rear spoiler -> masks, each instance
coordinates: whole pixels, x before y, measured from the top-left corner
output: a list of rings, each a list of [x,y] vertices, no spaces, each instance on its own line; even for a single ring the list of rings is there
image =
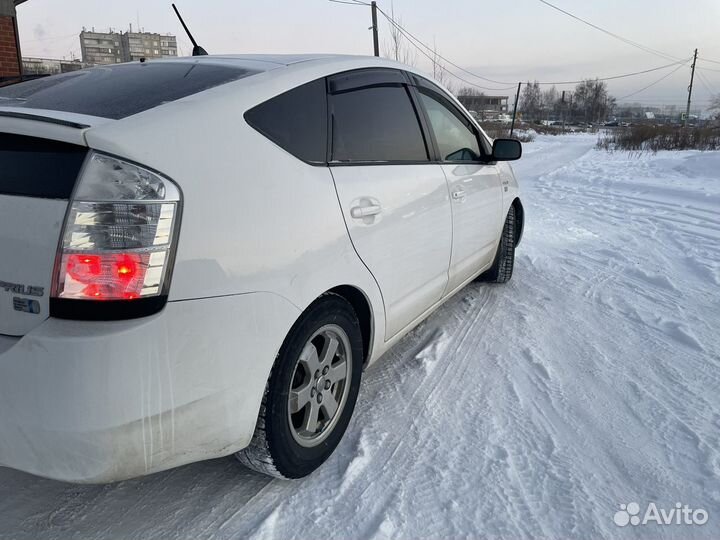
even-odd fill
[[[38,121],[79,129],[85,129],[91,127],[90,125],[80,123],[67,120],[28,113],[3,110],[0,110],[0,117],[6,117],[15,118]]]
[[[30,75],[14,76],[4,77],[0,77],[0,87],[16,84],[27,81],[33,80],[50,76],[50,74],[34,74]]]

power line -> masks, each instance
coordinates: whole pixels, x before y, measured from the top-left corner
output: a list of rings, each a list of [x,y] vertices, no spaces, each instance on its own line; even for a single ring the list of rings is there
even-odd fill
[[[697,58],[703,61],[718,64],[720,64],[720,61],[716,60],[709,59],[701,57],[699,57]]]
[[[646,52],[650,53],[663,58],[678,61],[680,58],[646,46],[605,29],[551,3],[546,0],[538,0],[543,4],[610,36]],[[447,63],[460,70],[476,78],[497,84],[512,84],[508,81],[498,81],[484,77],[465,69],[439,54],[435,50],[424,43],[406,29],[401,27],[403,31],[425,48]],[[331,2],[352,5],[369,6],[372,4],[358,0],[327,0]],[[715,60],[706,58],[698,57],[699,60],[720,65],[720,60]],[[697,67],[697,69],[701,69],[720,72],[720,70]],[[543,84],[565,84],[562,82],[548,82]],[[389,21],[391,18],[379,8],[378,8]],[[567,82],[567,84],[576,84],[576,82]],[[390,22],[397,24],[394,20]],[[640,74],[645,72],[637,72]]]
[[[392,25],[407,39],[409,43],[415,47],[422,54],[441,69],[461,81],[469,85],[483,90],[496,91],[502,91],[515,88],[515,85],[499,88],[493,88],[481,86],[458,75],[441,64],[437,63],[438,58],[445,60],[449,64],[456,66],[456,65],[443,57],[413,36],[397,23],[393,18],[388,15],[378,6],[378,10],[388,21]],[[457,66],[462,71],[470,74],[480,79],[493,81],[475,74]],[[415,42],[415,40],[437,57],[435,59]],[[511,84],[499,82],[496,84]]]
[[[604,81],[615,80],[625,78],[641,75],[665,69],[680,64],[685,65],[690,58],[649,69],[625,74],[620,75],[596,78],[593,80]],[[548,85],[579,84],[585,82],[585,80],[580,80],[576,81],[550,82],[537,82],[541,85]]]
[[[679,58],[641,44],[610,31],[559,7],[545,0],[538,0],[542,3],[553,9],[566,15],[595,29],[627,44],[651,54],[671,60],[679,60]]]
[[[514,89],[516,85],[499,88],[492,88],[481,86],[458,75],[437,61],[441,60],[461,71],[479,79],[497,84],[512,84],[507,81],[499,81],[479,75],[462,67],[440,54],[436,50],[425,43],[396,21],[382,9],[378,6],[378,10],[387,20],[396,29],[423,55],[445,72],[468,85],[485,90],[496,91]],[[677,66],[677,68],[649,85],[620,99],[625,99],[642,92],[667,78],[687,64],[690,58],[678,59],[632,41],[632,45],[638,45],[647,52],[652,51],[663,57],[673,59],[672,63],[644,70],[618,75],[596,78],[599,81],[608,81],[637,76]],[[541,85],[566,85],[583,83],[585,80],[561,81],[550,81],[536,82]],[[328,0],[337,3],[344,3],[369,6],[370,4],[356,0]],[[596,28],[626,42],[631,41],[598,27]],[[591,26],[596,26],[569,13],[567,14]],[[543,0],[538,0],[550,6],[563,12],[565,11]]]
[[[698,76],[701,83],[712,96],[716,93],[711,87],[712,86],[713,86],[709,81],[702,73],[703,72],[698,71]]]
[[[698,66],[697,69],[700,69],[706,71],[720,72],[720,69],[716,69],[702,66]],[[698,60],[704,61],[705,62],[709,62],[715,64],[720,64],[720,62],[713,60],[706,59],[699,57],[698,56]]]
[[[636,102],[641,103],[663,103],[661,102],[670,103],[674,103],[678,104],[682,103],[682,106],[685,107],[686,98],[658,98],[642,97],[631,100],[631,104]],[[692,103],[694,108],[698,103],[709,103],[713,100],[709,99],[693,99]]]
[[[425,49],[448,64],[465,73],[482,80],[496,84],[506,85],[510,85],[514,88],[516,84],[509,81],[499,81],[482,76],[472,72],[458,65],[440,54],[433,48],[426,44],[415,36],[386,13],[378,5],[378,9],[387,20],[402,33],[403,33],[410,43],[420,50],[422,50],[421,47]]]
[[[506,82],[497,81],[483,77],[461,67],[439,54],[435,53],[434,49],[425,44],[392,18],[379,7],[378,9],[392,25],[400,31],[408,40],[413,45],[432,61],[434,60],[423,51],[417,43],[432,53],[436,54],[437,58],[442,60],[466,73],[478,78],[499,84],[510,84]],[[686,58],[661,66],[645,70],[619,75],[597,78],[600,81],[615,80],[644,74],[668,68],[680,64],[685,64],[690,58]],[[574,80],[572,81],[560,81],[538,82],[538,84],[545,85],[554,85],[577,84],[583,83],[585,80]],[[439,66],[458,78],[464,80],[442,66]],[[507,88],[497,89],[498,90],[510,89],[515,87],[515,85]]]
[[[648,85],[636,91],[624,96],[616,99],[619,101],[623,100],[640,93],[652,87],[659,83],[663,80],[669,77],[682,68],[685,67],[685,64],[681,64],[675,69]]]
[[[360,6],[369,6],[370,4],[364,2],[356,1],[336,0],[327,0],[330,2],[349,5]]]

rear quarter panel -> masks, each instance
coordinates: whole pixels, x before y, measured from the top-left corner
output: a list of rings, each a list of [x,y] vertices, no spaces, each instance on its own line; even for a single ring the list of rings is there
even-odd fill
[[[326,290],[341,285],[351,285],[360,289],[370,301],[375,328],[384,328],[384,313],[380,292],[372,276],[357,256],[347,234],[331,175],[327,167],[308,165],[286,152],[245,123],[243,115],[247,109],[299,84],[313,79],[306,74],[278,78],[276,74],[265,73],[234,83],[228,84],[86,132],[87,146],[132,160],[157,170],[173,179],[183,191],[182,221],[169,301],[214,297],[264,291],[275,293],[287,299],[302,311]],[[375,345],[385,336],[375,334]]]

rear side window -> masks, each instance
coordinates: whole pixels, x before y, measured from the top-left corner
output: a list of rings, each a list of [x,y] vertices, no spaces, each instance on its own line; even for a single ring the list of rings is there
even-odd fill
[[[259,71],[237,66],[192,62],[157,62],[149,61],[98,67],[42,78],[0,88],[0,106],[12,106],[20,108],[34,108],[83,114],[114,119],[120,119],[211,88],[258,73]]]
[[[332,162],[408,162],[429,161],[429,156],[416,112],[405,85],[394,85],[390,86],[376,86],[356,89],[331,95],[332,129]]]
[[[319,79],[286,92],[263,103],[246,112],[245,117],[248,124],[291,154],[304,161],[312,163],[325,163],[327,148],[327,101],[325,79]]]
[[[69,199],[87,152],[86,148],[65,143],[30,137],[0,133],[0,195],[10,195],[56,199]]]

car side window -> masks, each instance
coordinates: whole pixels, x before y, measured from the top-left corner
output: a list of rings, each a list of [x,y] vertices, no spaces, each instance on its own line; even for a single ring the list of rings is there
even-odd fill
[[[251,126],[291,154],[309,163],[320,164],[326,163],[327,143],[327,100],[325,79],[319,79],[288,91],[258,105],[245,113],[245,119]]]
[[[478,161],[482,159],[482,154],[477,133],[473,126],[443,98],[434,93],[423,88],[418,88],[420,99],[426,112],[437,143],[441,161]]]
[[[332,127],[332,162],[426,162],[430,160],[428,151],[417,114],[411,99],[407,86],[403,84],[391,84],[359,88],[335,93],[330,95]]]

